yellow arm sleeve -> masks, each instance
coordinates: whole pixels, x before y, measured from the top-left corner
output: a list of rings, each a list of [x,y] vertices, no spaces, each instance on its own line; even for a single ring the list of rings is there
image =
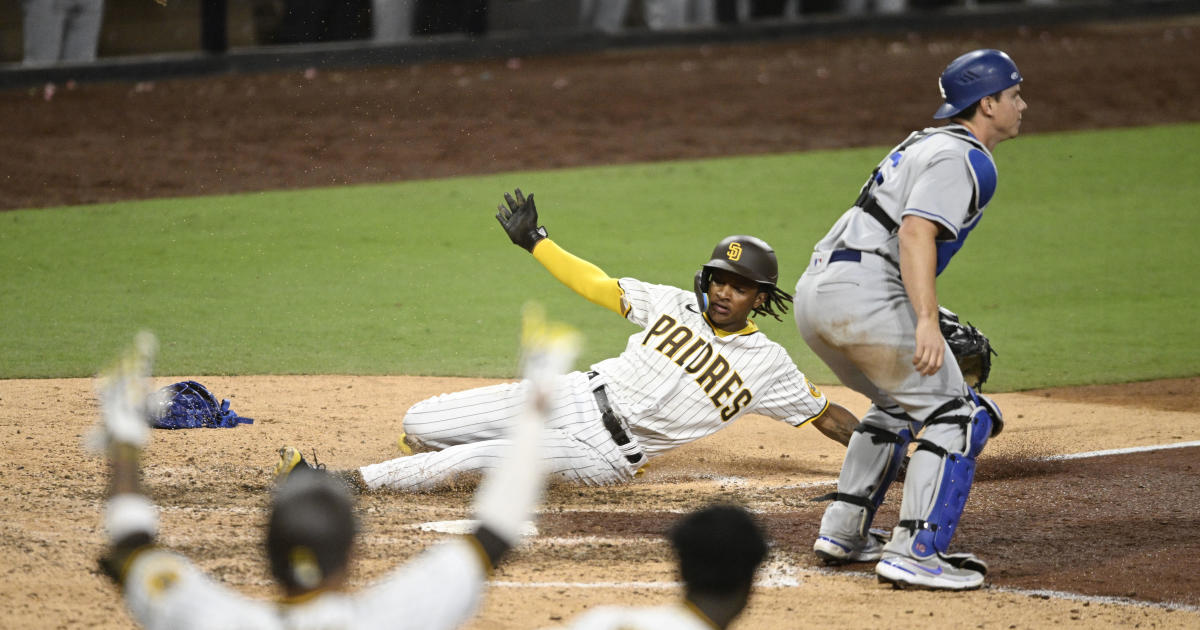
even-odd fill
[[[605,272],[595,265],[569,253],[547,238],[539,241],[532,251],[533,255],[554,277],[585,298],[624,317],[628,309],[623,307],[623,292],[620,288],[617,279],[609,277]]]

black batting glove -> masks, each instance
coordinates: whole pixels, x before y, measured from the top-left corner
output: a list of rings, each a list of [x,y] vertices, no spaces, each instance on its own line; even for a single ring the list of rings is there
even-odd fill
[[[515,198],[507,193],[503,195],[508,208],[503,205],[498,205],[497,219],[513,243],[532,253],[535,244],[548,236],[544,227],[537,225],[538,217],[532,192],[527,199],[520,189],[515,189]]]

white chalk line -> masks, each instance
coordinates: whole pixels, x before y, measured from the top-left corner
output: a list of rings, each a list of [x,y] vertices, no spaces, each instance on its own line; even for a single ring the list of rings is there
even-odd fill
[[[1174,602],[1152,602],[1124,597],[1087,595],[1062,591],[1043,589],[1026,589],[985,584],[981,590],[1018,595],[1032,598],[1051,599],[1097,604],[1108,604],[1192,612],[1200,612],[1200,606],[1191,605]],[[837,570],[821,567],[809,569],[811,573],[829,576],[841,576],[877,580],[877,575],[872,571],[855,571]]]
[[[1142,608],[1200,613],[1200,607],[1176,602],[1152,602],[1124,597],[1096,596],[1042,589],[1029,589],[986,585],[980,590],[1032,598],[1057,600],[1093,604],[1104,604]],[[683,584],[674,581],[578,582],[556,581],[542,582],[491,581],[488,585],[499,588],[512,588],[607,589],[622,590],[645,589],[681,589]],[[791,567],[784,569],[780,576],[768,576],[755,582],[755,588],[788,588],[801,586],[802,582],[798,576],[802,574],[813,574],[825,576],[841,576],[876,581],[878,576],[873,572],[836,570],[821,568],[800,570]]]
[[[523,582],[507,581],[489,581],[489,586],[505,588],[559,588],[602,589],[667,589],[678,590],[683,588],[683,583],[676,581],[627,581],[621,582],[611,581],[583,582],[552,581],[544,582]],[[759,569],[758,578],[754,583],[755,588],[788,588],[800,586],[799,571],[793,563],[783,558],[772,557]]]
[[[1200,606],[1171,602],[1158,603],[1122,597],[1093,596],[1067,592],[1041,589],[1026,589],[985,585],[984,590],[1036,598],[1191,612],[1200,612]],[[672,581],[576,582],[559,581],[537,582],[491,581],[490,586],[503,588],[646,589],[680,589],[682,584]],[[774,573],[755,582],[755,586],[761,588],[782,588],[800,586],[798,576],[801,572],[829,576],[845,576],[866,579],[877,579],[873,572],[834,570],[816,568],[800,570],[785,563],[777,563]],[[1071,460],[1200,446],[1200,441],[1185,442],[1122,448],[1049,456],[1040,459],[1047,461]],[[525,543],[568,545],[647,543],[660,544],[658,539],[638,537],[606,537],[585,536],[532,538]],[[164,511],[201,512],[239,512],[250,513],[263,512],[264,508],[239,508],[235,506],[211,507],[179,507],[163,506]],[[762,487],[774,489],[794,489],[835,485],[836,479]],[[734,476],[700,476],[727,485],[749,485],[752,481]],[[453,521],[449,522],[417,524],[414,528],[436,531],[443,528],[438,525],[468,523],[472,521]],[[391,537],[379,537],[369,542],[401,542]],[[561,512],[585,512],[598,510],[567,508]],[[687,510],[665,510],[664,513],[686,514]]]
[[[162,513],[205,514],[217,513],[224,514],[267,514],[267,507],[259,506],[252,507],[244,506],[219,506],[215,505],[201,506],[162,505],[157,507]]]
[[[1048,600],[1057,600],[1092,604],[1121,606],[1195,613],[1200,613],[1200,606],[1171,602],[1157,603],[1123,597],[1096,596],[1042,589],[1029,589],[986,585],[980,590]],[[563,581],[526,582],[500,580],[487,582],[490,588],[554,589],[671,590],[683,589],[682,583],[674,581],[623,581],[573,582]],[[781,576],[770,575],[755,581],[755,588],[790,588],[802,586],[799,575],[814,574],[828,576],[839,576],[875,580],[876,576],[873,572],[834,570],[817,568],[799,571],[794,568],[781,568]],[[224,580],[229,584],[251,586],[275,586],[273,580],[260,578],[225,576]]]
[[[1118,605],[1200,613],[1200,606],[1171,602],[1156,603],[1124,597],[1102,596],[1090,596],[1067,592],[1041,589],[1022,589],[1009,587],[991,586],[986,586],[985,589],[1003,593],[1010,593],[1039,598],[1081,602],[1085,603]]]
[[[680,588],[681,584],[674,582],[640,582],[636,581],[618,582],[575,582],[557,581],[535,582],[497,581],[489,581],[488,586],[502,588],[531,588],[536,589],[540,588],[579,589],[673,589]]]
[[[1171,602],[1152,602],[1123,597],[1096,596],[1042,589],[1027,589],[985,585],[984,590],[1033,598],[1048,599],[1095,604],[1106,604],[1164,610],[1192,612],[1200,612],[1200,606]],[[683,586],[677,582],[528,582],[497,581],[489,583],[494,587],[507,588],[568,588],[591,589],[677,589]],[[1052,456],[1041,458],[1050,461],[1069,460],[1200,446],[1200,441],[1103,450]],[[799,586],[801,582],[796,576],[800,571],[794,566],[784,568],[782,579],[773,577],[756,581],[755,586],[759,588],[781,588]],[[828,576],[840,576],[876,580],[878,576],[873,572],[832,570],[823,568],[805,569],[806,573]],[[837,480],[822,480],[773,487],[777,489],[791,489],[835,485]],[[747,485],[747,479],[736,477],[717,477],[712,479],[719,483],[733,485]],[[568,539],[555,539],[556,544],[571,544]]]
[[[1040,459],[1046,461],[1050,461],[1071,460],[1105,456],[1138,453],[1181,448],[1200,447],[1200,441],[1184,442],[1103,450],[1070,454],[1048,456]]]

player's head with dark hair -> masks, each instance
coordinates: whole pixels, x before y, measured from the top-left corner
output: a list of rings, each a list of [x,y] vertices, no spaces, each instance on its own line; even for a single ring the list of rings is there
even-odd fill
[[[767,555],[767,545],[764,534],[755,519],[743,508],[731,505],[714,505],[688,515],[676,523],[668,535],[678,559],[679,571],[689,599],[696,597],[725,598],[744,598],[748,597],[755,573]]]
[[[751,310],[755,315],[769,315],[780,321],[780,314],[786,314],[793,297],[778,287],[778,263],[774,250],[764,241],[753,236],[741,235],[733,235],[723,239],[714,247],[710,259],[701,269],[698,275],[697,292],[707,292],[712,275],[715,270],[728,271],[755,283],[760,293],[765,295],[763,301]]]
[[[330,578],[344,576],[357,529],[357,524],[353,512],[353,503],[345,486],[322,470],[297,467],[274,493],[267,534],[267,551],[272,573],[289,594],[301,593],[323,586]]]

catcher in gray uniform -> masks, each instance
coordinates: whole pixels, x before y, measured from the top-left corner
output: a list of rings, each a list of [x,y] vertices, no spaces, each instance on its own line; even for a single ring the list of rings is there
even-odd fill
[[[996,188],[997,174],[991,152],[998,143],[1017,135],[1026,105],[1020,94],[1022,77],[1014,62],[1002,51],[982,48],[956,58],[939,77],[944,101],[933,118],[950,120],[948,125],[914,132],[883,159],[869,177],[854,204],[818,244],[795,290],[795,320],[804,340],[847,386],[867,396],[873,403],[849,443],[834,499],[825,512],[813,551],[828,562],[875,561],[878,578],[893,585],[958,590],[980,587],[987,565],[971,554],[950,554],[948,549],[972,485],[977,455],[1003,424],[998,407],[966,382],[940,326],[936,279],[978,224]],[[885,547],[869,527],[913,440],[918,444],[906,471],[899,523]]]

